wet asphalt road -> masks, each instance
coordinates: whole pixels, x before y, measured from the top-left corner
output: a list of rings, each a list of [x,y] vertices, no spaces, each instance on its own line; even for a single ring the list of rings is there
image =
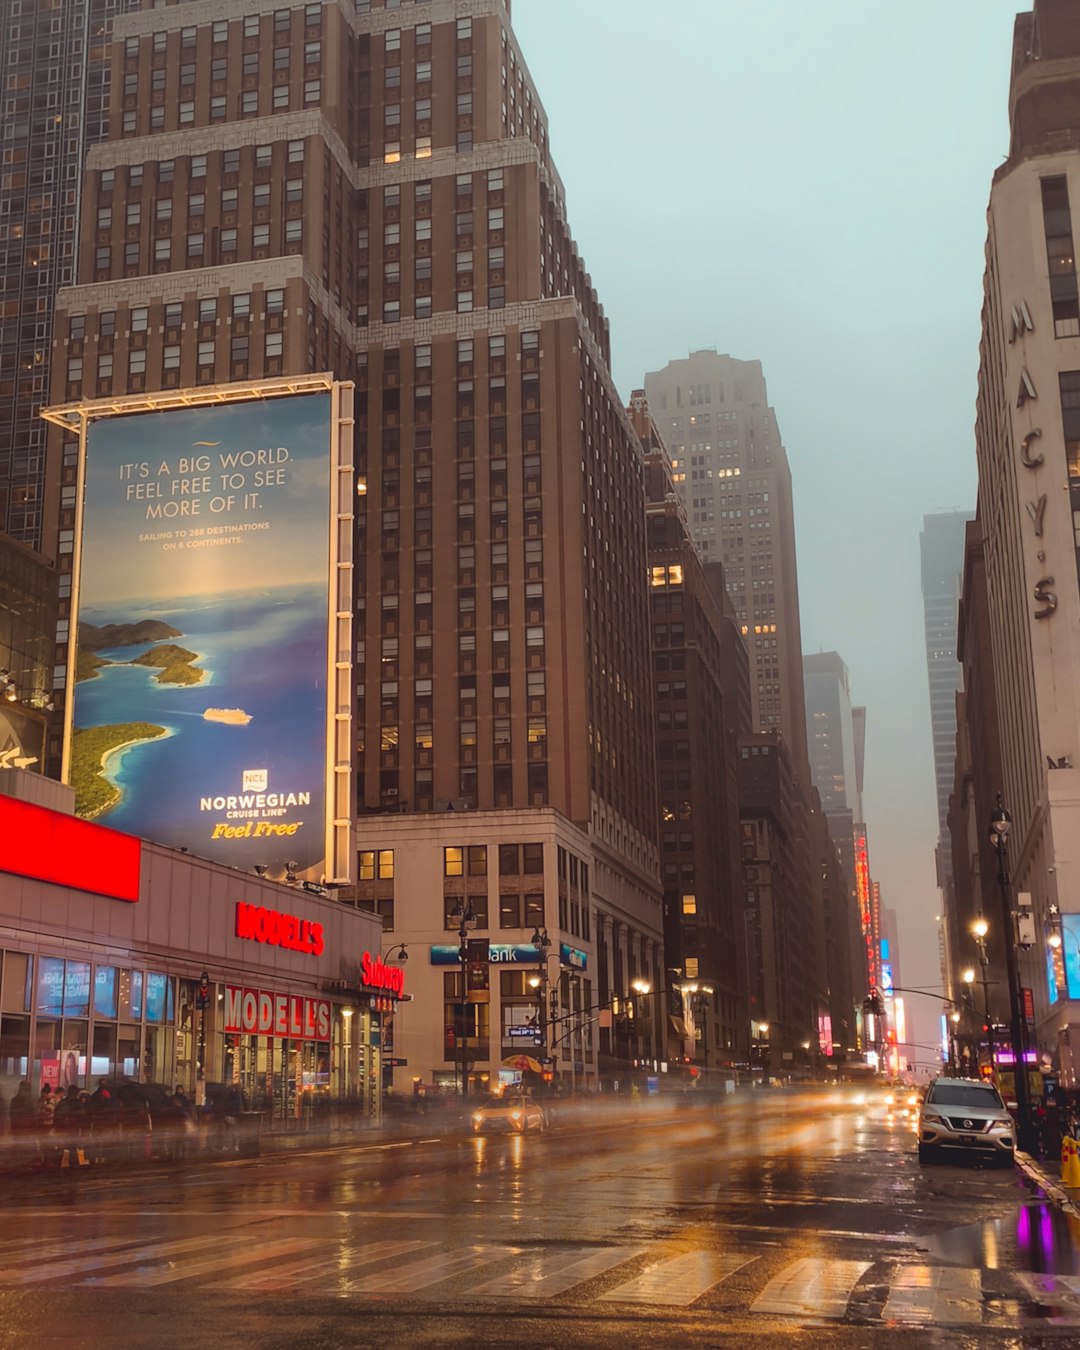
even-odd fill
[[[361,1136],[354,1146],[233,1161],[4,1179],[0,1204],[0,1347],[261,1347],[580,1346],[1080,1346],[1080,1235],[1013,1171],[964,1164],[919,1168],[912,1119],[890,1114],[881,1095],[791,1089],[747,1094],[711,1107],[656,1103],[568,1112],[544,1136],[475,1138],[451,1128],[414,1128],[396,1138]]]

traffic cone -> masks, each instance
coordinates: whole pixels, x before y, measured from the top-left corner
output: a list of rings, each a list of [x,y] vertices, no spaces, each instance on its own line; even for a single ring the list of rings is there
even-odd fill
[[[1063,1142],[1063,1154],[1062,1183],[1069,1188],[1080,1187],[1080,1157],[1077,1140],[1071,1136],[1066,1136]]]

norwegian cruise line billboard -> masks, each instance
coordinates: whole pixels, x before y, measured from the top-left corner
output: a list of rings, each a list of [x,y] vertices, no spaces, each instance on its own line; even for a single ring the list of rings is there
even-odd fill
[[[318,881],[348,878],[347,811],[351,727],[341,725],[348,715],[349,614],[349,502],[343,498],[341,465],[352,461],[340,409],[342,385],[318,391],[96,417],[90,404],[84,428],[82,519],[76,581],[77,642],[71,682],[67,768],[79,815],[228,865]]]

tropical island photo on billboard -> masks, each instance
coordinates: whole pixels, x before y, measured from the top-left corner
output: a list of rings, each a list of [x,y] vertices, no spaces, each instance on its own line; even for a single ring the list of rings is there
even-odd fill
[[[166,728],[147,722],[126,723],[74,729],[72,736],[70,783],[76,794],[76,814],[84,819],[92,819],[107,812],[122,799],[122,790],[107,780],[104,774],[109,757],[139,743],[157,739],[170,734]]]
[[[113,623],[101,626],[79,623],[76,682],[97,678],[102,667],[113,664],[140,665],[159,670],[155,678],[158,683],[183,686],[199,684],[205,679],[205,672],[194,666],[200,655],[163,639],[183,636],[179,630],[159,620],[143,620],[133,623]],[[147,644],[158,644],[126,663],[109,661],[96,654],[102,650]]]

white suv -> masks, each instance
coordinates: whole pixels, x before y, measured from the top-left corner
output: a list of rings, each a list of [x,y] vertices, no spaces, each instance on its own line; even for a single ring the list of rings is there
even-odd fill
[[[1004,1160],[1012,1158],[1015,1144],[1015,1130],[1013,1121],[994,1085],[984,1081],[971,1079],[938,1078],[929,1087],[919,1113],[918,1146],[919,1161],[924,1163],[938,1157],[944,1149],[979,1151]]]

